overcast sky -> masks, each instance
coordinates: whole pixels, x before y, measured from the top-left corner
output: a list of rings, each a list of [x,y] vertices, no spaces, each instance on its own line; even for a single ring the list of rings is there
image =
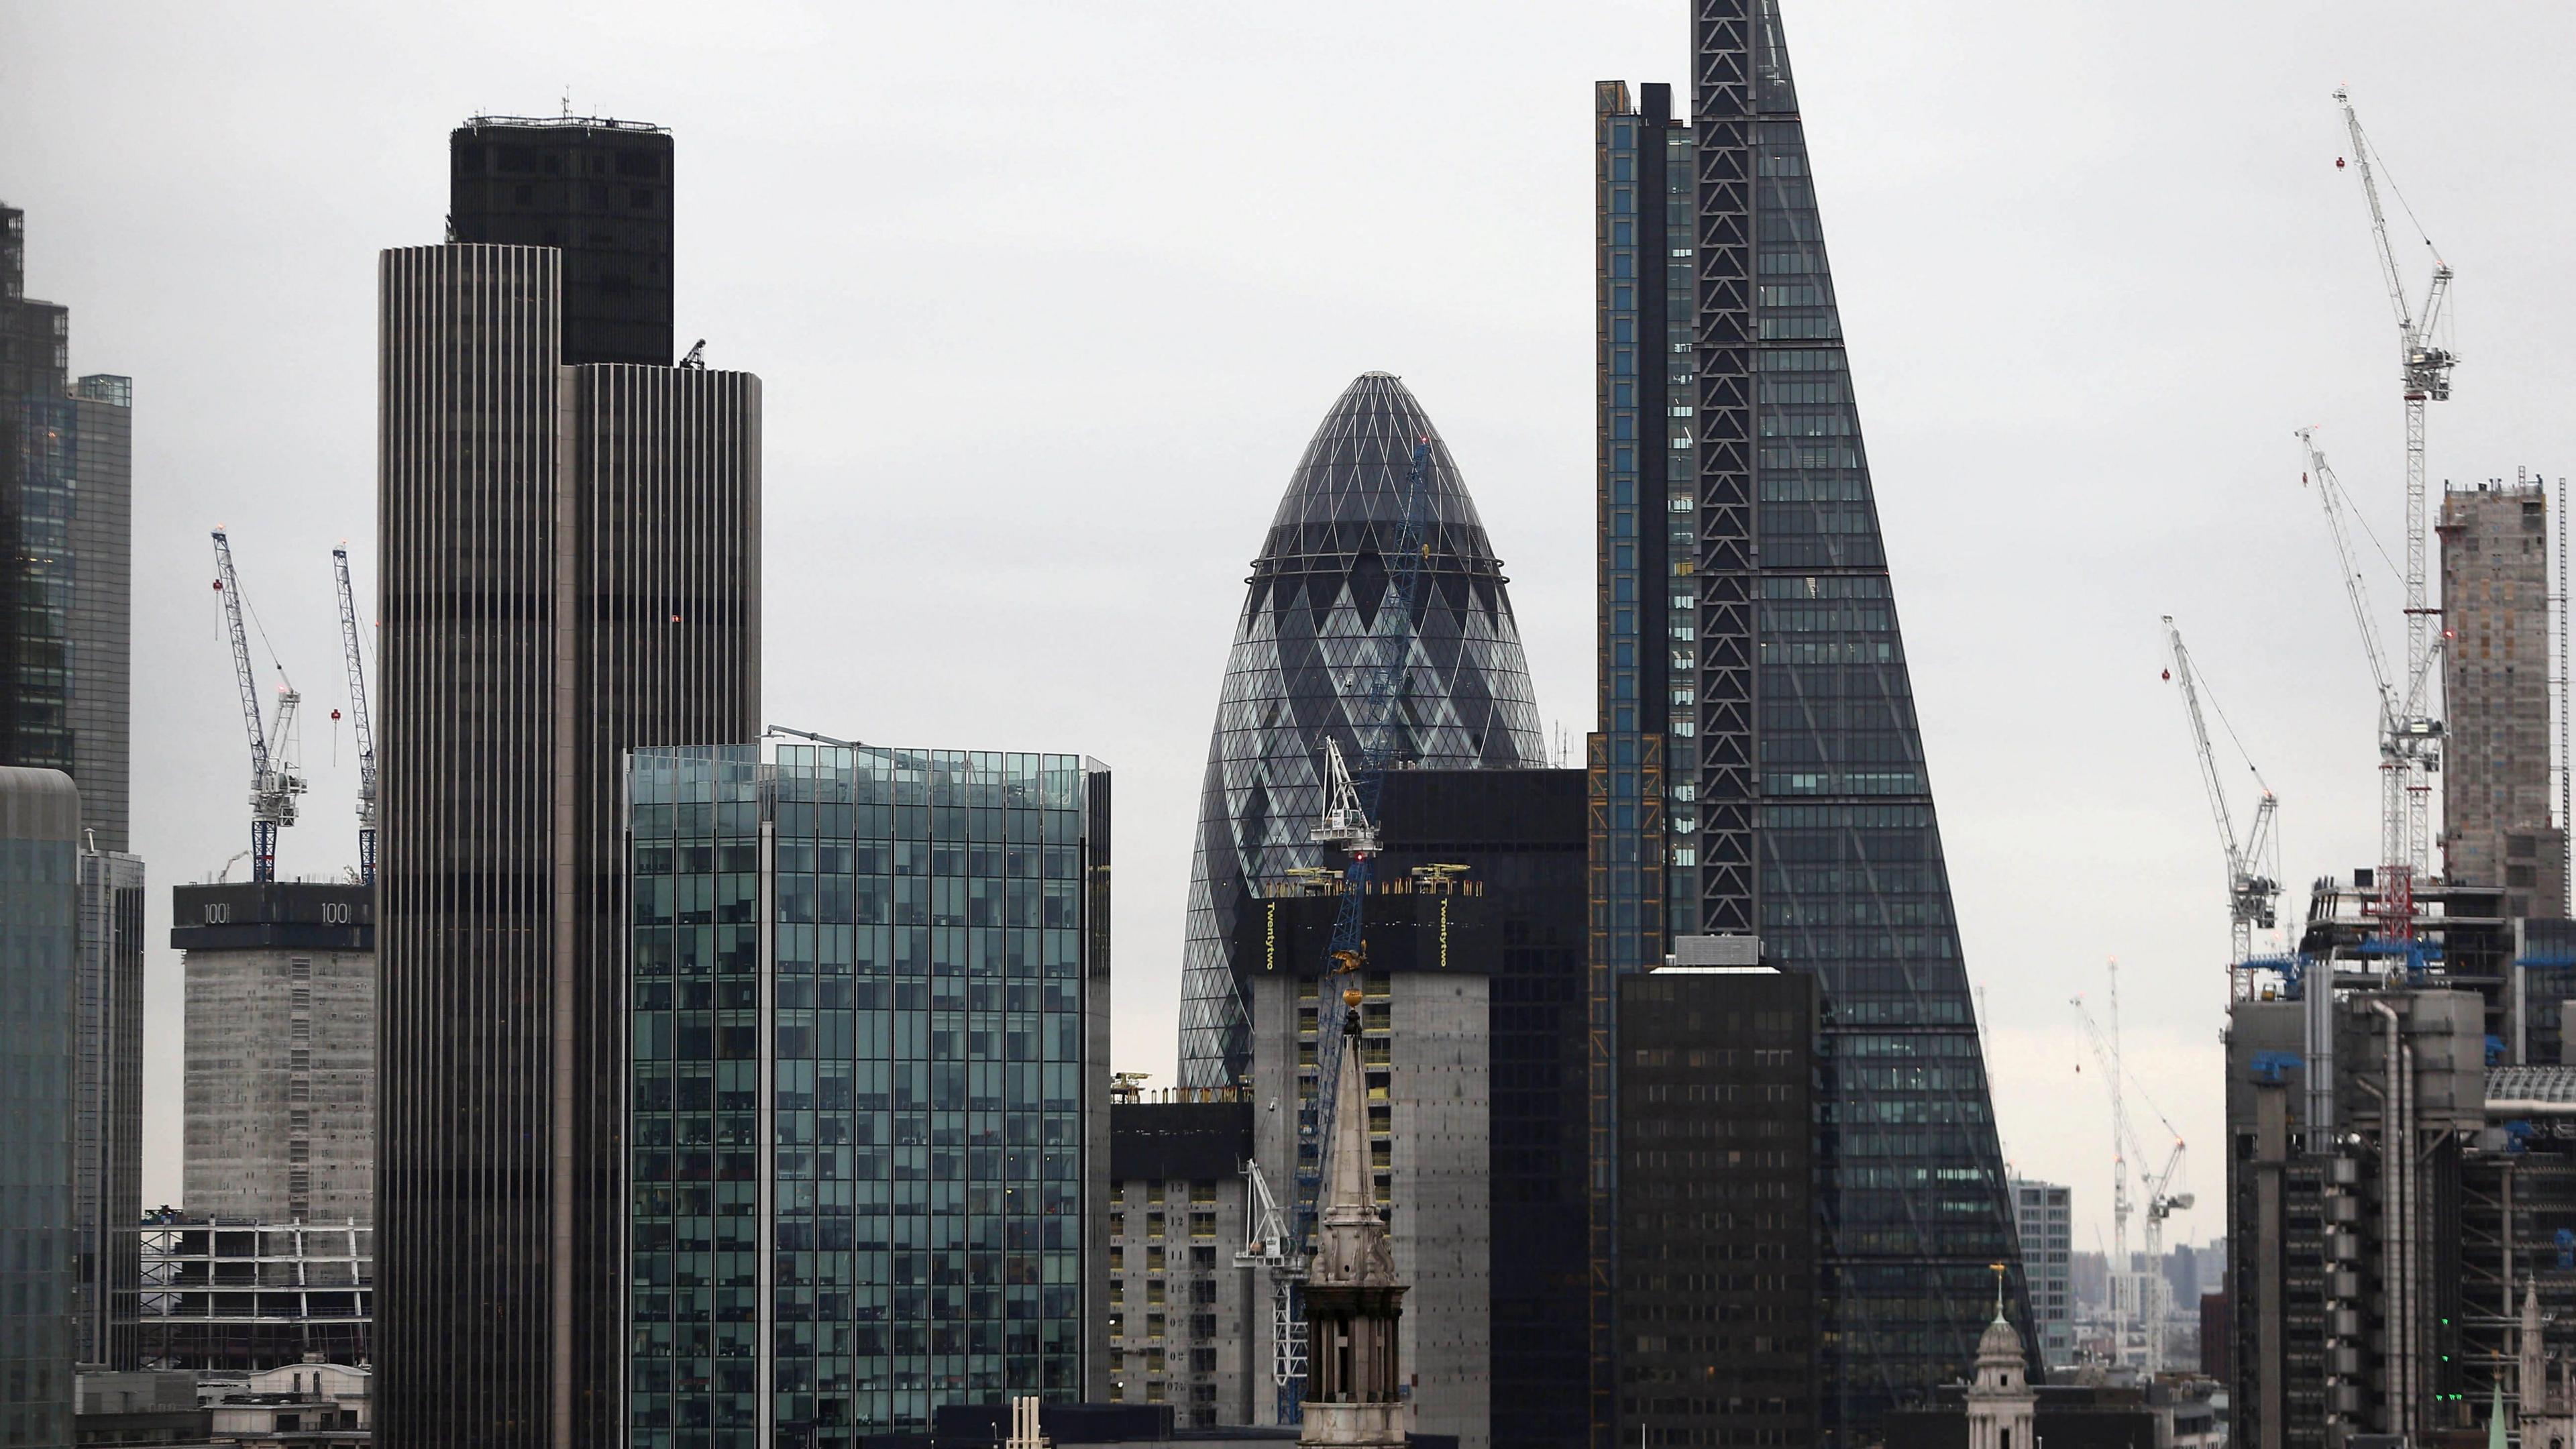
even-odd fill
[[[768,719],[879,743],[1083,751],[1116,768],[1117,1065],[1169,1078],[1188,850],[1215,698],[1248,563],[1307,435],[1353,374],[1399,372],[1443,428],[1510,574],[1544,720],[1580,738],[1592,705],[1591,83],[1688,79],[1685,0],[1310,4],[103,6],[0,2],[0,199],[27,209],[29,293],[72,306],[72,366],[136,378],[135,843],[153,872],[158,940],[171,883],[205,877],[245,844],[245,760],[205,533],[229,525],[248,597],[309,701],[307,810],[280,850],[286,873],[333,873],[354,861],[353,756],[326,716],[343,698],[327,551],[349,538],[372,589],[375,254],[440,238],[446,130],[469,114],[573,112],[654,120],[678,135],[678,339],[765,379]],[[2101,998],[2107,958],[2120,959],[2131,1066],[2193,1145],[2176,1241],[2223,1233],[2220,1074],[2226,940],[2220,858],[2163,658],[2159,615],[2177,614],[2221,702],[2279,795],[2291,880],[2367,862],[2376,851],[2372,697],[2291,430],[2310,423],[2394,552],[2402,443],[2388,318],[2331,90],[2348,82],[2405,195],[2457,269],[2457,396],[2431,422],[2436,478],[2568,470],[2575,139],[2562,96],[2576,12],[2551,6],[2371,4],[1788,3],[1787,22],[1971,973],[1985,998],[1998,1112],[2017,1169],[2075,1185],[2084,1241],[2108,1232],[2108,1113],[2068,997]],[[151,961],[146,1200],[179,1192],[179,959],[156,947]]]

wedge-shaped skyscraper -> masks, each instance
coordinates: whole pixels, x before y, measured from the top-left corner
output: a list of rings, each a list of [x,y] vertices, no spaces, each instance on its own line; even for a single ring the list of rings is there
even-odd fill
[[[1225,676],[1205,780],[1187,912],[1179,1069],[1184,1085],[1219,1085],[1239,1079],[1249,1065],[1243,998],[1236,988],[1229,944],[1246,895],[1298,868],[1338,864],[1307,839],[1320,807],[1320,752],[1328,737],[1356,759],[1355,719],[1380,657],[1373,633],[1394,589],[1380,550],[1391,547],[1403,514],[1405,477],[1416,442],[1429,442],[1427,559],[1408,636],[1409,666],[1397,708],[1399,766],[1517,768],[1543,764],[1541,734],[1504,575],[1452,457],[1413,395],[1391,374],[1371,372],[1353,381],[1323,420],[1293,475],[1253,571]]]
[[[1754,1390],[1763,1355],[1734,1351],[1715,1367],[1746,1388],[1693,1380],[1701,1393],[1752,1396],[1818,1443],[1848,1447],[1878,1440],[1887,1414],[1974,1364],[1996,1263],[2007,1264],[2010,1313],[2029,1335],[2018,1248],[1905,652],[1795,86],[1775,0],[1694,0],[1693,115],[1676,119],[1664,87],[1649,87],[1633,109],[1616,83],[1599,94],[1600,730],[1591,743],[1595,1136],[1608,1131],[1616,1040],[1602,1029],[1620,977],[1658,959],[1674,937],[1759,935],[1764,960],[1817,978],[1822,1062],[1814,1130],[1816,1317],[1767,1337],[1770,1351],[1812,1361],[1813,1416],[1798,1384]],[[1685,1434],[1690,1398],[1639,1391],[1660,1370],[1632,1362],[1595,1294],[1595,1446]],[[1596,1175],[1592,1281],[1627,1285],[1644,1273],[1606,1231],[1629,1214],[1629,1182]]]
[[[2011,1267],[2011,1314],[2030,1342],[2014,1226],[1909,675],[1789,57],[1775,0],[1697,0],[1694,12],[1695,355],[1694,398],[1697,559],[1672,594],[1695,599],[1697,635],[1671,716],[1696,734],[1675,739],[1667,779],[1696,789],[1668,804],[1677,877],[1674,932],[1758,932],[1770,960],[1820,978],[1824,1064],[1817,1124],[1820,1432],[1826,1444],[1870,1443],[1890,1408],[1958,1375],[1975,1359],[1995,1262]]]

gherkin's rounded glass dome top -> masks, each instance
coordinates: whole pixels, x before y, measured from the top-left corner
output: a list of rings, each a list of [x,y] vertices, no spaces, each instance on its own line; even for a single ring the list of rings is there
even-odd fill
[[[1330,737],[1354,760],[1360,752],[1353,721],[1381,657],[1371,639],[1394,588],[1380,550],[1391,547],[1402,519],[1404,482],[1416,440],[1429,441],[1427,561],[1408,634],[1409,664],[1398,707],[1396,766],[1532,768],[1544,764],[1542,735],[1504,577],[1454,460],[1413,395],[1391,374],[1372,371],[1353,381],[1324,418],[1291,478],[1253,571],[1228,662],[1206,772],[1187,909],[1180,1026],[1180,1081],[1189,1086],[1223,1085],[1248,1069],[1244,1009],[1231,964],[1231,936],[1246,898],[1293,868],[1329,864],[1307,837],[1320,809],[1320,750]]]

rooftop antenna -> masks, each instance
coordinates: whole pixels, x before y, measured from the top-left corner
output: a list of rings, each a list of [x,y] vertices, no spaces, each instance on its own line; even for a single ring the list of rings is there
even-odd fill
[[[567,119],[571,117],[570,95],[571,87],[568,80],[564,85],[561,100],[561,117]]]

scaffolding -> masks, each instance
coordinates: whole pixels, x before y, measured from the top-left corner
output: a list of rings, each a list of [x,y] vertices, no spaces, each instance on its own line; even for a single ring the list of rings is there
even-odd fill
[[[373,1228],[355,1220],[328,1224],[154,1214],[141,1225],[140,1355],[145,1368],[256,1372],[313,1359],[356,1366],[371,1361]]]

